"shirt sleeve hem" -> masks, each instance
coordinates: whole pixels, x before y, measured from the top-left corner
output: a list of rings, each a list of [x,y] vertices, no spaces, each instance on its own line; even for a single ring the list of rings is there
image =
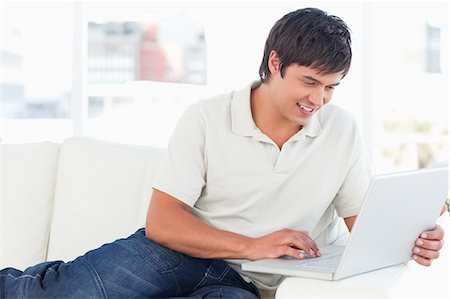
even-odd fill
[[[185,193],[162,182],[155,182],[152,186],[152,188],[156,189],[169,195],[186,204],[191,207],[193,207],[197,200],[198,199],[194,199],[190,196]]]
[[[346,218],[359,215],[360,209],[361,208],[352,208],[354,209],[349,209],[337,210],[338,217],[339,216],[343,218]]]

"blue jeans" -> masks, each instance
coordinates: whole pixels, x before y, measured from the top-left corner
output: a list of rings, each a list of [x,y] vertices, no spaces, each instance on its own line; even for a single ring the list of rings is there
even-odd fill
[[[66,263],[59,261],[42,263],[22,271],[11,268],[7,268],[0,271],[0,298],[165,298],[172,297],[211,298],[258,298],[258,291],[254,285],[246,282],[223,260],[194,258],[162,246],[146,238],[144,229],[140,229],[136,233],[125,239],[121,239],[91,251],[73,261]]]

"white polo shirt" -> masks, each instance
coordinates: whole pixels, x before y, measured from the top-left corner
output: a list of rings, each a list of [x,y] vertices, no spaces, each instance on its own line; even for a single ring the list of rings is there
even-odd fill
[[[279,149],[275,142],[257,128],[252,117],[250,99],[251,88],[258,86],[258,81],[241,90],[199,102],[189,107],[178,122],[168,146],[167,153],[152,187],[175,197],[193,208],[191,212],[213,227],[252,237],[259,237],[286,228],[312,233],[325,213],[335,209],[340,217],[349,217],[358,213],[368,187],[371,176],[366,152],[359,129],[351,115],[337,106],[328,104],[321,108],[299,132],[294,135]]]

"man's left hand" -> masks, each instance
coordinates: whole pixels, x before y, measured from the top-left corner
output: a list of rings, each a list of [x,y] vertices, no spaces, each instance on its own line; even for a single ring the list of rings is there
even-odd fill
[[[415,245],[413,249],[413,259],[419,264],[425,266],[429,266],[432,264],[433,260],[439,257],[440,251],[444,244],[443,237],[444,239],[444,230],[438,224],[434,229],[421,233],[420,237],[416,240]]]

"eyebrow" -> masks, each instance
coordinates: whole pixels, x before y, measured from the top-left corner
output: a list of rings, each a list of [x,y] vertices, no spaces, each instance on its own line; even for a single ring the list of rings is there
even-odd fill
[[[323,83],[315,78],[310,76],[303,76],[304,78],[312,81],[321,85],[323,85]],[[341,83],[339,82],[337,83],[328,85],[331,86],[337,86]]]

